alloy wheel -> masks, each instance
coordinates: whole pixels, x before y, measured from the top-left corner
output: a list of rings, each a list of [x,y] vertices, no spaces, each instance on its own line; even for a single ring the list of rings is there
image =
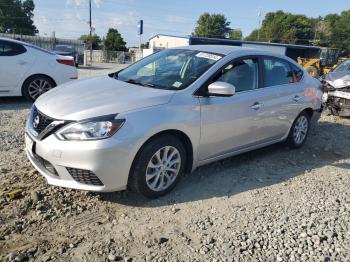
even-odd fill
[[[44,79],[35,79],[29,84],[28,89],[29,96],[34,100],[36,100],[39,96],[53,88],[53,87],[49,82]]]
[[[162,191],[170,187],[174,182],[179,173],[181,166],[181,156],[179,152],[175,147],[169,146],[165,146],[157,151],[151,158],[147,166],[146,171],[146,182],[148,187],[153,191]]]
[[[293,137],[296,144],[302,144],[306,138],[309,126],[308,120],[306,116],[302,115],[297,119],[297,121],[294,127]]]

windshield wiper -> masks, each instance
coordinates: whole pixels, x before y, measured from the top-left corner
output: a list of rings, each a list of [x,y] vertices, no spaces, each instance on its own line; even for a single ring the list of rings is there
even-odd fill
[[[155,87],[155,85],[150,83],[146,83],[140,82],[134,79],[129,79],[125,81],[125,82],[138,85],[149,87]]]

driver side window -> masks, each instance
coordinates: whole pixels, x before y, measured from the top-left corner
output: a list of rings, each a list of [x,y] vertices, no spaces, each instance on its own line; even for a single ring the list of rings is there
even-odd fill
[[[253,90],[258,88],[258,60],[249,58],[250,59],[243,59],[235,62],[226,66],[221,72],[218,76],[215,81],[219,81],[224,82],[231,84],[236,87],[236,92],[239,92]]]

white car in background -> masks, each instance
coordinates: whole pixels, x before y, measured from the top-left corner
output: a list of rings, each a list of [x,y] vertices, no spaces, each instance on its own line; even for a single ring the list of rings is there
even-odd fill
[[[30,101],[34,101],[42,94],[48,91],[56,86],[77,78],[77,71],[73,57],[58,55],[54,53],[30,44],[6,38],[0,38],[0,97],[7,96],[23,96]]]

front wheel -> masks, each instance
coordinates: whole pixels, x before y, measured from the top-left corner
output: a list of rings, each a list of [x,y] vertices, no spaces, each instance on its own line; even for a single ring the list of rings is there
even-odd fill
[[[310,118],[306,112],[302,112],[295,120],[292,126],[289,134],[287,140],[287,144],[292,148],[300,148],[305,142],[307,138],[309,132],[310,124]]]
[[[132,189],[150,198],[155,198],[164,195],[172,190],[183,175],[186,163],[186,150],[180,140],[173,136],[163,136],[153,140],[146,144],[136,158],[134,164],[131,174],[129,185]]]

